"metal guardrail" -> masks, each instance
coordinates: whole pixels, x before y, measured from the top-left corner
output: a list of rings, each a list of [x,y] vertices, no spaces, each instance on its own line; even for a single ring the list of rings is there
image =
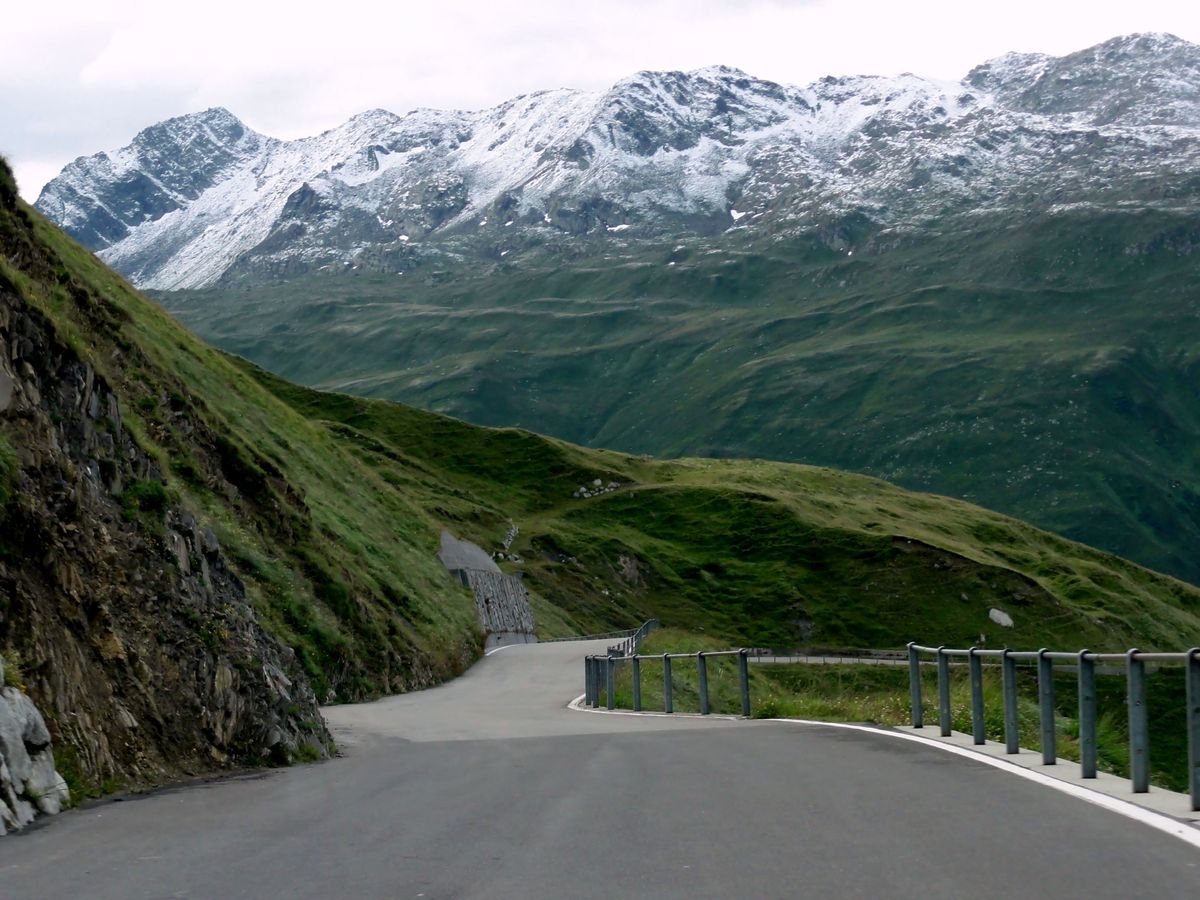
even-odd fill
[[[650,632],[660,627],[658,619],[649,619],[638,628],[628,633],[628,637],[618,645],[608,647],[608,655],[628,656],[636,654],[645,638]]]
[[[624,638],[634,635],[638,629],[624,629],[610,632],[554,638],[539,639],[538,643],[567,642],[572,642],[596,640]]]
[[[691,659],[696,661],[701,715],[707,715],[711,712],[706,660],[713,657],[736,656],[738,664],[742,717],[750,717],[751,710],[748,661],[751,652],[744,648],[726,651],[702,651],[694,654],[670,653],[649,655],[627,654],[614,654],[611,648],[608,656],[587,656],[584,661],[585,677],[585,704],[594,708],[599,706],[601,689],[606,693],[606,709],[615,709],[615,678],[617,666],[626,662],[631,666],[633,711],[642,711],[641,694],[641,660],[661,661],[663,666],[664,713],[673,713],[673,691],[672,660]]]
[[[881,661],[888,662],[906,662],[908,657],[906,650],[891,650],[844,648],[801,647],[788,649],[768,648],[748,648],[752,658],[773,658],[782,659],[823,658],[872,663]]]
[[[911,711],[914,729],[925,726],[920,673],[921,654],[932,654],[937,662],[938,724],[942,737],[951,735],[949,666],[952,660],[965,658],[969,670],[973,743],[985,745],[982,669],[984,659],[999,658],[1001,669],[1006,753],[1014,754],[1019,751],[1016,665],[1017,661],[1036,661],[1039,705],[1039,724],[1043,765],[1056,765],[1054,663],[1067,661],[1078,674],[1079,737],[1082,778],[1096,778],[1097,766],[1097,698],[1095,680],[1097,663],[1122,663],[1127,682],[1126,702],[1129,735],[1130,779],[1134,794],[1149,791],[1149,733],[1146,691],[1146,663],[1185,666],[1188,757],[1188,775],[1192,810],[1200,810],[1200,648],[1171,653],[1143,652],[1135,648],[1122,653],[1096,653],[1085,649],[1077,652],[990,650],[976,648],[958,649],[908,644]]]

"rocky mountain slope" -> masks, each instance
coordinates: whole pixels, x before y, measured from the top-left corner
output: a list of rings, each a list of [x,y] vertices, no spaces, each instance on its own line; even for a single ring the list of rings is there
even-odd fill
[[[322,757],[332,748],[313,686],[325,700],[424,686],[460,671],[478,652],[480,638],[471,600],[436,564],[433,526],[428,554],[408,530],[414,526],[349,459],[319,448],[261,389],[238,384],[235,370],[130,290],[124,282],[18,201],[7,165],[0,176],[0,643],[7,670],[43,711],[60,767],[76,798],[120,784],[137,785],[240,765]],[[298,447],[277,464],[280,443],[290,438]],[[372,535],[367,546],[353,542],[359,529]]]
[[[730,238],[770,244],[798,234],[818,234],[829,246],[847,252],[896,230],[941,226],[946,217],[1043,210],[1073,205],[1187,205],[1200,175],[1200,48],[1168,35],[1132,35],[1062,58],[1015,53],[981,64],[960,82],[942,83],[914,76],[825,78],[805,88],[777,85],[722,66],[688,72],[641,72],[601,92],[545,90],[479,112],[417,110],[401,115],[374,109],[316,137],[286,142],[257,134],[223,108],[155,124],[119,150],[76,160],[44,188],[36,207],[142,287],[169,290],[351,267],[396,273],[441,260],[518,257],[535,248],[571,254],[596,252],[596,243],[706,235],[715,247]]]

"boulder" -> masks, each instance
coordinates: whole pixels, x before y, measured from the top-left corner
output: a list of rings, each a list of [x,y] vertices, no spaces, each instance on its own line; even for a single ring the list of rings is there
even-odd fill
[[[0,688],[0,835],[29,824],[38,812],[47,815],[57,814],[69,800],[69,790],[65,781],[56,770],[49,731],[41,714],[30,698],[14,687]],[[3,680],[3,663],[0,659],[0,680]]]

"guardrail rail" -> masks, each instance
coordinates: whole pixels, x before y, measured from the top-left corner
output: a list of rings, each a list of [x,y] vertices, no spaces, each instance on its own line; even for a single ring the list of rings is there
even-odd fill
[[[1133,793],[1146,793],[1149,789],[1149,730],[1146,685],[1146,664],[1183,665],[1186,682],[1186,721],[1188,752],[1188,779],[1192,810],[1200,810],[1200,647],[1182,652],[1144,652],[1135,648],[1122,653],[1097,653],[1086,649],[1074,652],[997,649],[928,647],[912,643],[908,645],[911,713],[914,729],[925,727],[920,670],[923,655],[933,655],[937,670],[937,704],[938,726],[942,737],[951,735],[950,682],[949,669],[952,661],[965,659],[969,672],[971,703],[972,737],[975,745],[986,744],[982,671],[984,659],[998,659],[1001,669],[1005,747],[1008,754],[1019,753],[1016,663],[1020,661],[1036,661],[1039,708],[1039,728],[1043,765],[1056,765],[1055,698],[1054,675],[1056,662],[1069,663],[1078,673],[1079,735],[1081,775],[1085,780],[1097,777],[1097,717],[1096,664],[1119,664],[1127,680],[1126,703],[1129,737],[1130,779]]]
[[[711,710],[707,673],[707,658],[737,656],[742,716],[749,717],[751,713],[748,663],[751,652],[745,648],[725,651],[703,651],[696,653],[670,653],[647,655],[613,653],[611,647],[609,656],[585,656],[585,704],[594,707],[599,706],[601,689],[606,693],[606,709],[615,709],[615,675],[618,664],[629,663],[631,670],[633,711],[642,711],[641,694],[641,661],[646,660],[661,661],[663,667],[664,713],[673,713],[673,689],[672,660],[695,660],[697,666],[700,710],[700,715],[709,715]]]
[[[912,726],[917,729],[925,727],[921,677],[922,655],[932,656],[937,672],[937,712],[939,732],[945,737],[951,736],[950,665],[966,663],[969,672],[972,738],[976,745],[986,744],[983,675],[984,660],[1001,668],[1004,740],[1007,754],[1019,753],[1017,662],[1036,663],[1042,764],[1057,765],[1056,709],[1054,680],[1056,665],[1078,672],[1080,766],[1083,779],[1097,778],[1097,670],[1123,674],[1127,680],[1126,705],[1129,736],[1130,780],[1134,794],[1150,791],[1149,734],[1146,676],[1147,666],[1183,666],[1186,683],[1186,717],[1189,789],[1192,811],[1200,811],[1200,647],[1181,652],[1145,652],[1135,648],[1121,653],[1098,653],[1085,649],[1075,652],[998,649],[929,647],[911,643],[907,644]],[[615,678],[618,665],[629,664],[631,672],[633,711],[642,711],[641,664],[644,659],[663,663],[664,713],[673,713],[672,663],[678,660],[694,660],[697,665],[700,715],[711,713],[706,658],[737,656],[742,716],[752,715],[748,664],[751,658],[788,658],[777,651],[741,648],[735,650],[639,655],[642,639],[659,624],[652,619],[602,656],[590,655],[584,658],[585,705],[598,708],[603,691],[607,710],[615,709]],[[847,663],[903,663],[904,655],[889,651],[859,651],[839,658]],[[786,651],[801,658],[812,653]]]

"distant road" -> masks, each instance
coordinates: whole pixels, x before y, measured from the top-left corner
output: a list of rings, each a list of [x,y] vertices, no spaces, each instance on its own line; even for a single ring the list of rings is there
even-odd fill
[[[888,736],[778,723],[595,714],[565,709],[581,689],[582,655],[605,649],[602,642],[505,646],[452,684],[423,692],[325,711],[346,756],[330,762],[168,791],[64,814],[46,827],[0,841],[0,898],[413,898],[832,897],[944,898],[1018,896],[1184,898],[1200,889],[1200,851],[1145,826],[978,763]]]

